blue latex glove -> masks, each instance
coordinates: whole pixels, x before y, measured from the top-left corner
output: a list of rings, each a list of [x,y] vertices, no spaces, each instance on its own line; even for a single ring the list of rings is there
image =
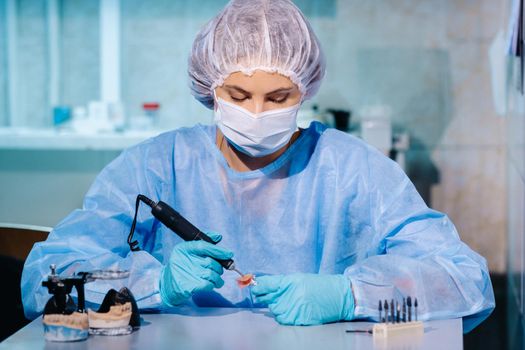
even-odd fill
[[[250,288],[256,301],[267,305],[280,324],[289,325],[316,325],[326,323],[353,319],[354,311],[354,298],[349,279],[342,275],[330,275],[302,274],[263,276],[257,277],[257,285]]]
[[[160,282],[160,294],[163,302],[169,306],[173,306],[181,303],[192,295],[193,292],[200,291],[208,291],[214,288],[220,288],[225,284],[221,277],[224,268],[214,259],[229,259],[233,257],[233,253],[225,248],[203,241],[190,241],[177,244],[173,249],[168,264],[162,268]],[[218,242],[222,239],[221,235],[214,233],[206,233],[214,242]]]

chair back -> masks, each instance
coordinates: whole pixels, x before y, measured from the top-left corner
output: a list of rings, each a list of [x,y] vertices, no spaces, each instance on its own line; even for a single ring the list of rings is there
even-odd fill
[[[35,242],[45,241],[52,228],[48,227],[16,224],[4,223],[0,223],[0,256],[9,256],[24,262],[27,257]]]

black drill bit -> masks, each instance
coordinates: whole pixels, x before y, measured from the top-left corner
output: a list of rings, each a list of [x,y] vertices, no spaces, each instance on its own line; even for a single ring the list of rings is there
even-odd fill
[[[408,315],[408,322],[411,322],[412,316],[412,303],[411,298],[409,295],[407,298]]]
[[[390,307],[391,317],[391,322],[394,323],[395,323],[395,314],[394,301],[395,300],[391,299]]]
[[[403,312],[402,321],[405,322],[407,321],[406,316],[406,300],[403,296],[402,314]]]
[[[371,329],[350,329],[352,330],[347,330],[344,332],[349,333],[364,333],[373,334],[373,330]]]
[[[399,323],[400,321],[400,317],[401,309],[399,304],[397,300],[396,302],[396,323]]]
[[[379,302],[378,308],[379,312],[379,322],[382,322],[382,303],[380,299]]]
[[[388,304],[387,300],[384,300],[384,304],[385,318],[385,322],[388,323],[389,321],[389,319]]]
[[[416,297],[414,302],[415,312],[415,321],[418,321],[418,312],[417,310],[418,306],[418,302]]]

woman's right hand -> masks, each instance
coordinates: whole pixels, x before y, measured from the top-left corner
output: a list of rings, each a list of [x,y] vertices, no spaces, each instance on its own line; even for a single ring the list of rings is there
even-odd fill
[[[220,288],[225,284],[221,277],[223,273],[223,267],[218,263],[216,259],[226,260],[233,258],[233,253],[229,250],[207,242],[199,240],[179,243],[173,249],[168,264],[163,267],[160,280],[160,294],[163,302],[171,307],[181,303],[192,295],[195,291],[208,291],[214,288]],[[221,235],[214,233],[207,233],[216,243],[223,239]]]

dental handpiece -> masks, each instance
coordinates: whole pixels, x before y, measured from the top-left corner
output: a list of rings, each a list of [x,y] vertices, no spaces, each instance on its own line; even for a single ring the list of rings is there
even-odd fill
[[[140,195],[145,203],[152,208],[151,212],[153,216],[173,231],[185,241],[191,241],[202,240],[212,244],[217,244],[210,237],[201,231],[175,210],[163,201],[155,202],[148,198],[142,195]],[[222,260],[220,259],[216,259],[225,269],[237,272],[240,276],[244,275],[238,270],[237,270],[233,259]]]

